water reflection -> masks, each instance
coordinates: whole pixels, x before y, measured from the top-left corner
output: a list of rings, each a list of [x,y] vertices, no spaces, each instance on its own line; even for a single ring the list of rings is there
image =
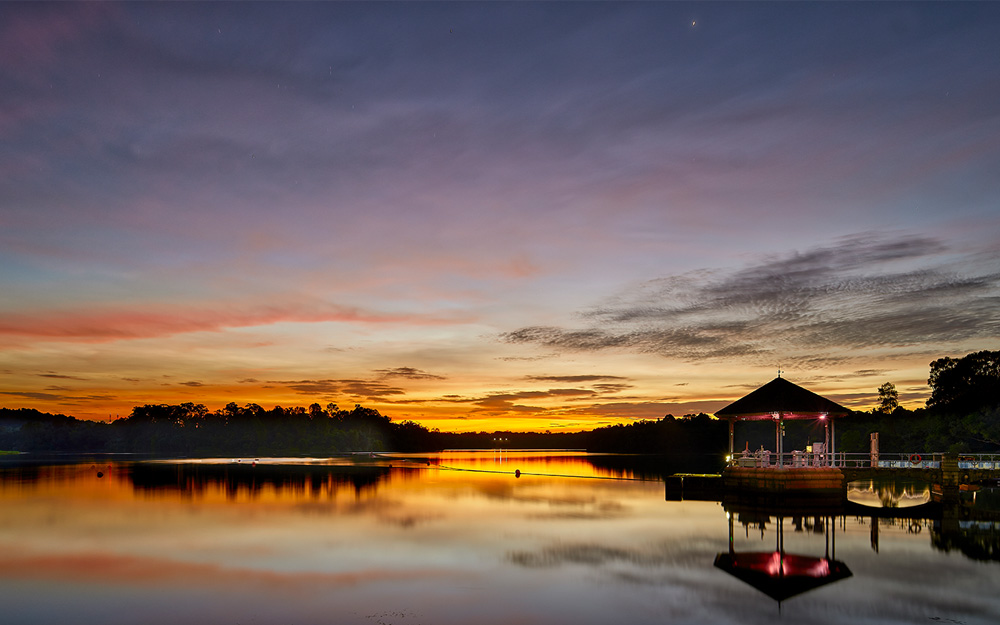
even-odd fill
[[[904,508],[922,505],[931,502],[931,487],[929,483],[913,480],[866,480],[852,482],[847,485],[847,499],[851,502],[870,507],[893,508]]]
[[[1000,566],[981,564],[997,551],[986,520],[969,499],[949,514],[941,507],[877,508],[751,509],[733,501],[665,501],[663,480],[642,478],[658,471],[655,459],[630,468],[626,457],[591,458],[580,453],[453,453],[430,456],[362,456],[328,459],[219,459],[145,462],[97,459],[74,463],[0,463],[0,604],[4,605],[3,622],[99,624],[204,622],[217,623],[542,623],[772,623],[776,612],[771,595],[783,595],[782,617],[822,624],[849,620],[915,622],[937,617],[971,624],[998,622]],[[733,571],[749,560],[750,569],[824,581],[805,592],[764,592],[713,565],[720,554],[736,554]],[[880,549],[871,548],[871,531],[877,531]],[[980,490],[979,499],[989,503],[991,495]]]
[[[248,464],[219,464],[193,463],[179,464],[141,463],[129,467],[127,476],[137,491],[166,493],[175,492],[191,497],[206,497],[219,490],[227,499],[256,498],[272,493],[277,498],[291,497],[316,500],[335,499],[338,493],[346,488],[353,490],[356,494],[376,490],[381,482],[389,479],[392,470],[388,466],[362,465],[272,464],[268,463]]]
[[[888,527],[898,527],[913,535],[921,535],[927,528],[932,548],[946,552],[958,552],[971,559],[981,561],[1000,561],[1000,488],[979,488],[966,492],[956,501],[933,501],[930,484],[917,481],[883,481],[852,482],[848,485],[847,498],[849,504],[857,504],[852,510],[858,515],[869,515],[870,543],[873,551],[879,552],[881,532]]]
[[[943,515],[932,524],[931,541],[934,548],[947,552],[957,552],[972,560],[1000,562],[1000,488],[983,488],[965,494],[964,498],[958,502],[948,506],[943,506]]]
[[[725,511],[729,522],[729,550],[716,555],[714,566],[741,580],[780,603],[790,598],[852,576],[852,572],[845,563],[836,559],[836,527],[831,516],[823,516],[806,508],[790,519],[796,533],[807,529],[824,537],[823,555],[788,552],[785,548],[785,516],[777,515],[772,526],[774,537],[773,549],[761,551],[738,550],[734,528],[735,523],[742,524],[749,539],[750,528],[759,531],[763,541],[772,517],[770,511],[750,508],[739,509],[733,506]]]

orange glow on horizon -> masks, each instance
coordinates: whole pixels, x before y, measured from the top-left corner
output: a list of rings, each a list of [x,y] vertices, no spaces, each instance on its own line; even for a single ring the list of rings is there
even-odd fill
[[[677,403],[659,401],[654,397],[641,401],[617,402],[615,397],[601,398],[583,397],[584,401],[569,402],[557,395],[525,400],[530,406],[515,405],[513,401],[494,401],[489,394],[482,392],[459,396],[448,391],[436,393],[431,389],[423,389],[402,400],[341,396],[313,396],[284,387],[257,383],[229,384],[176,383],[173,377],[170,384],[162,383],[159,388],[143,385],[124,383],[111,388],[88,386],[86,396],[106,399],[72,402],[41,398],[29,401],[0,400],[0,407],[15,408],[22,407],[94,421],[108,422],[127,417],[135,407],[150,404],[203,404],[211,412],[222,410],[227,403],[234,402],[238,405],[257,404],[268,410],[276,406],[286,408],[307,407],[315,403],[324,408],[331,402],[348,411],[356,405],[377,410],[395,422],[414,421],[429,429],[445,432],[486,432],[503,431],[526,432],[581,432],[608,425],[660,419],[669,414],[678,417],[702,412],[710,415],[741,395],[692,395]],[[876,404],[874,396],[869,403],[849,406],[856,410],[871,410]]]

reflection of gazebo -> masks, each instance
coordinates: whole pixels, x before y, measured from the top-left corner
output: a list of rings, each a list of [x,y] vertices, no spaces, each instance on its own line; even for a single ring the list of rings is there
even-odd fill
[[[729,454],[733,454],[734,421],[751,420],[773,420],[775,424],[775,434],[776,466],[781,467],[786,465],[783,456],[783,442],[784,420],[789,419],[818,419],[824,421],[826,440],[820,464],[829,466],[833,451],[831,444],[833,440],[832,420],[847,415],[849,410],[838,404],[791,382],[779,376],[775,379],[715,413],[716,417],[727,420],[729,424]]]
[[[777,536],[775,550],[762,552],[736,552],[734,547],[733,514],[729,514],[729,553],[718,553],[714,565],[753,587],[779,602],[794,596],[851,576],[851,572],[845,563],[835,559],[835,524],[832,517],[827,517],[824,524],[826,552],[823,558],[785,553],[783,518],[778,516],[776,531]],[[831,555],[831,538],[833,551]]]

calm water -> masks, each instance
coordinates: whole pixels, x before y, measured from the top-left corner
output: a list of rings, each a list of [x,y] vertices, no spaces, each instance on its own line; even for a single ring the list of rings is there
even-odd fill
[[[713,501],[668,501],[663,481],[623,469],[628,462],[591,461],[583,454],[484,452],[415,457],[300,460],[240,460],[131,462],[103,459],[60,465],[7,460],[0,467],[0,623],[91,623],[364,624],[617,623],[1000,623],[998,531],[989,514],[945,519],[879,518],[855,513],[772,514]],[[748,582],[714,563],[766,564],[775,550],[784,553],[783,572],[805,571],[815,588],[778,602],[757,588],[760,574]],[[890,505],[915,505],[922,488],[909,486],[873,500]],[[856,496],[873,498],[866,485],[859,485]],[[983,490],[977,496],[989,505],[993,495]]]

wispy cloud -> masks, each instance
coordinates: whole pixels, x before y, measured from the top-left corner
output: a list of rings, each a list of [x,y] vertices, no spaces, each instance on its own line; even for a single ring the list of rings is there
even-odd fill
[[[70,403],[96,401],[112,401],[118,399],[115,396],[106,394],[78,395],[71,395],[42,392],[22,391],[0,391],[0,395],[43,401]],[[59,387],[49,387],[49,390],[57,391],[70,390]]]
[[[58,379],[86,380],[86,378],[75,376],[61,374],[57,374],[52,372],[47,372],[49,373],[37,374],[40,377],[44,377]]]
[[[391,386],[378,381],[362,380],[342,380],[342,392],[351,396],[371,400],[375,400],[393,396],[405,395],[405,391],[401,388]]]
[[[304,395],[318,395],[326,397],[331,397],[342,395],[365,400],[382,400],[389,397],[405,395],[403,388],[394,387],[377,380],[349,379],[328,379],[310,380],[306,379],[293,381],[268,381],[268,384],[284,386]]]
[[[554,382],[577,383],[613,381],[624,381],[628,379],[622,376],[608,375],[532,375],[525,378],[531,381]]]
[[[41,310],[28,313],[0,313],[0,335],[41,339],[90,342],[103,342],[127,339],[161,337],[191,332],[217,332],[227,329],[287,323],[307,323],[334,322],[372,324],[396,324],[433,325],[454,323],[455,319],[421,315],[384,314],[352,307],[321,303],[310,304],[254,305],[243,307],[186,307],[166,306],[60,311]]]
[[[414,380],[440,380],[447,379],[442,376],[433,374],[411,367],[395,367],[397,368],[375,370],[375,373],[379,374],[382,378],[392,378],[396,377]]]
[[[695,272],[651,281],[581,315],[593,324],[579,329],[544,326],[526,327],[501,335],[509,343],[532,343],[563,350],[586,351],[621,349],[653,353],[690,360],[709,358],[772,358],[774,353],[812,360],[830,350],[850,351],[878,347],[907,347],[919,344],[942,344],[976,338],[1000,337],[1000,265],[994,260],[991,264],[966,263],[962,272],[945,255],[951,252],[939,241],[929,237],[898,236],[894,238],[864,235],[841,239],[828,246],[768,259],[740,270]]]
[[[50,393],[21,391],[0,391],[2,395],[31,399],[46,401],[59,401],[65,399],[65,396]]]
[[[547,414],[553,412],[566,412],[566,403],[593,400],[616,393],[631,386],[617,385],[597,385],[593,388],[552,388],[544,390],[528,390],[509,392],[495,392],[480,396],[466,397],[450,395],[436,400],[447,403],[468,404],[474,405],[471,412]],[[548,405],[533,405],[535,401]],[[554,405],[549,402],[556,401]]]
[[[701,413],[712,414],[729,403],[729,401],[709,400],[687,401],[617,401],[573,407],[559,411],[566,416],[592,417],[596,415],[605,417],[611,422],[619,422],[623,420],[659,419],[667,415],[681,416]]]

